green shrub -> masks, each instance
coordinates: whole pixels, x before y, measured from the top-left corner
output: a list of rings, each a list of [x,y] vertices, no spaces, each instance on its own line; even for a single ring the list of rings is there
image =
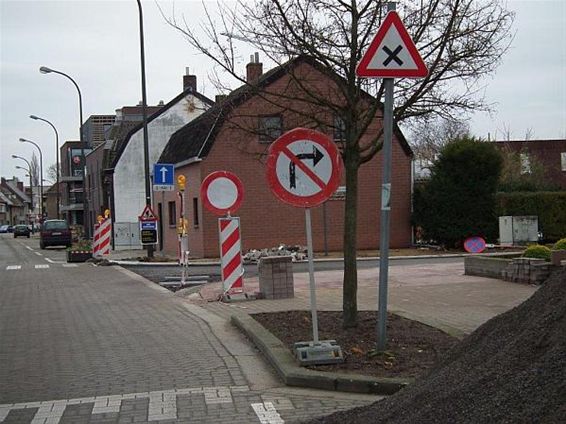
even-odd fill
[[[469,236],[480,236],[488,240],[494,240],[497,236],[497,217],[495,213],[495,194],[500,173],[502,160],[501,155],[493,143],[482,142],[471,138],[463,138],[449,142],[442,150],[438,159],[431,168],[431,179],[419,187],[415,187],[414,202],[413,223],[421,229],[423,240],[431,240],[448,247],[456,247]]]
[[[497,193],[496,198],[497,207],[496,208],[498,216],[520,216],[531,215],[538,216],[538,220],[539,230],[542,232],[545,242],[554,242],[563,237],[566,232],[566,191],[559,192],[529,192]]]
[[[566,250],[566,238],[563,238],[559,240],[553,245],[552,250]]]
[[[523,253],[522,257],[543,259],[550,262],[551,249],[542,245],[534,244],[527,247],[527,248]]]

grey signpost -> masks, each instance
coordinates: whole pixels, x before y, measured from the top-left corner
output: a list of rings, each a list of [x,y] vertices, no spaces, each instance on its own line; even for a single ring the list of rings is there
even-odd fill
[[[383,150],[382,173],[380,235],[380,255],[378,301],[377,343],[376,348],[379,352],[385,350],[387,338],[386,334],[387,314],[388,278],[391,198],[392,194],[391,175],[394,93],[394,78],[415,78],[427,76],[428,71],[413,42],[395,10],[395,3],[389,2],[388,7],[388,12],[377,33],[356,69],[357,76],[364,78],[384,78],[385,98],[383,114]]]

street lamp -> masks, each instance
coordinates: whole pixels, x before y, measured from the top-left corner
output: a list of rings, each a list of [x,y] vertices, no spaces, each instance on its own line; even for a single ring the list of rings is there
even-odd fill
[[[33,214],[33,192],[32,177],[31,166],[30,162],[26,159],[17,155],[12,155],[12,158],[17,159],[19,159],[25,161],[28,166],[28,168],[20,167],[21,166],[16,166],[17,169],[22,169],[28,171],[28,172],[30,179],[30,193],[31,191],[30,200],[30,208]]]
[[[28,143],[32,144],[38,149],[40,158],[40,176],[39,180],[40,196],[40,204],[39,202],[41,218],[43,220],[44,216],[43,211],[44,213],[43,206],[43,166],[42,151],[38,144],[30,140],[25,139],[20,137],[19,141],[24,143]],[[31,165],[30,168],[31,170]]]
[[[146,205],[151,207],[151,195],[149,165],[149,146],[148,142],[147,113],[146,84],[145,65],[144,42],[143,17],[143,12],[141,2],[141,0],[137,0],[139,15],[140,54],[141,58],[141,72],[142,94],[142,108],[143,130],[144,163],[145,185]],[[153,257],[153,244],[147,244],[147,254],[149,258]]]
[[[71,81],[75,87],[78,93],[79,103],[80,124],[79,127],[79,136],[81,144],[81,155],[84,161],[85,161],[83,169],[82,177],[83,197],[83,223],[85,230],[85,234],[88,235],[89,233],[88,216],[88,199],[86,194],[85,177],[86,157],[85,159],[83,136],[82,128],[83,122],[83,118],[82,97],[80,89],[78,85],[73,78],[66,74],[60,71],[49,68],[50,67],[41,66],[39,69],[40,73],[46,74],[53,73],[61,75],[65,77]]]
[[[45,122],[51,126],[55,133],[56,137],[56,175],[57,193],[56,191],[57,196],[56,207],[57,219],[61,218],[60,217],[60,184],[59,180],[60,176],[59,152],[58,133],[57,130],[53,124],[48,120],[34,115],[30,115],[30,119],[39,120]]]

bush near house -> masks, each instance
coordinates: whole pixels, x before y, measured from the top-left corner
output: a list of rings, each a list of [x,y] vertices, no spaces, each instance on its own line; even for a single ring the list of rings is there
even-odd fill
[[[566,238],[563,238],[559,240],[553,245],[552,250],[566,250]]]
[[[525,192],[497,193],[496,197],[497,211],[497,216],[515,216],[534,215],[538,216],[539,228],[546,242],[551,242],[559,240],[566,232],[566,192]]]
[[[495,212],[495,195],[502,165],[502,156],[493,144],[480,141],[473,138],[465,137],[451,142],[443,148],[438,159],[432,167],[430,180],[415,189],[413,223],[422,230],[422,238],[450,247],[459,246],[468,236],[481,236],[489,240],[495,240],[498,234],[497,219]]]
[[[532,258],[543,259],[550,262],[551,249],[542,245],[534,244],[527,247],[527,249],[523,252],[522,256],[528,258]]]

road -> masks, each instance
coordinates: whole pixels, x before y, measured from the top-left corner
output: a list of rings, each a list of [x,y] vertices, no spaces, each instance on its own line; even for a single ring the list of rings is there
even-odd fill
[[[118,267],[65,263],[65,249],[38,250],[38,239],[13,239],[12,234],[1,234],[0,243],[0,423],[71,423],[174,422],[207,423],[284,423],[321,415],[375,401],[376,397],[284,387],[252,346],[224,319],[185,302],[180,298],[131,272]]]

